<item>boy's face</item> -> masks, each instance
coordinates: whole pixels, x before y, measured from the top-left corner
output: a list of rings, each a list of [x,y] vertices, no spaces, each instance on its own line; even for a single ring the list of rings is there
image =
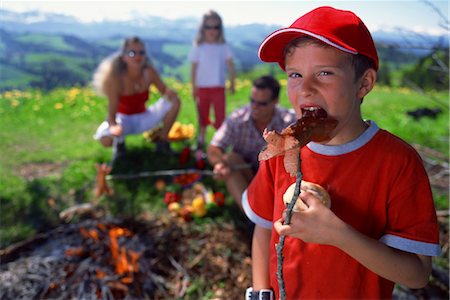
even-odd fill
[[[286,71],[288,78],[287,90],[289,100],[296,112],[298,118],[302,117],[302,108],[309,107],[321,107],[327,112],[329,117],[333,118],[339,121],[337,128],[333,131],[331,143],[341,143],[346,142],[356,137],[356,129],[361,130],[362,122],[360,110],[360,105],[363,95],[360,88],[361,84],[361,80],[355,80],[355,74],[351,62],[351,57],[350,55],[331,47],[323,47],[315,44],[307,43],[295,48],[285,57]]]

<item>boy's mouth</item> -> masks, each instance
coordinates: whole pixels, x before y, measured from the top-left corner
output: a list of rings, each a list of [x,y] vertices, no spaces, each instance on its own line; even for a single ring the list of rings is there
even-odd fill
[[[312,107],[305,107],[301,108],[302,114],[302,118],[327,118],[327,113],[323,108],[319,107],[314,107],[310,106]]]

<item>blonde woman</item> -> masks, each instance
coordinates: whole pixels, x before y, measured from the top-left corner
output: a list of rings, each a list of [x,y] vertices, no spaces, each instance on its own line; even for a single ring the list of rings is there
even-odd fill
[[[168,133],[178,114],[180,107],[180,102],[176,92],[168,88],[161,79],[155,68],[150,63],[143,41],[137,37],[132,37],[124,40],[122,47],[118,53],[103,60],[94,74],[93,86],[102,95],[106,96],[108,100],[107,112],[107,118],[98,128],[94,136],[105,147],[113,147],[113,160],[125,154],[125,137],[130,134],[138,134],[155,127],[161,122],[163,126],[159,138],[164,148],[168,149]],[[150,85],[154,85],[162,96],[159,100],[147,107],[146,103],[149,97]]]
[[[192,64],[191,73],[191,77],[193,92],[193,97],[197,105],[199,123],[198,146],[198,150],[202,155],[204,147],[206,127],[211,124],[218,130],[225,118],[225,89],[227,70],[228,69],[230,84],[230,92],[234,94],[234,81],[235,79],[233,57],[230,47],[225,41],[222,19],[217,12],[211,10],[204,14],[196,39],[189,55],[189,59]],[[215,117],[214,124],[209,120],[210,106],[214,107]]]

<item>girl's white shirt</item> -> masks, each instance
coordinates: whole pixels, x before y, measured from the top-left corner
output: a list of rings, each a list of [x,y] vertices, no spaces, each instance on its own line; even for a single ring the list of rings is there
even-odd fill
[[[208,87],[225,87],[227,71],[227,61],[233,58],[232,52],[230,48],[226,43],[222,44],[214,43],[202,43],[202,44],[193,46],[189,54],[189,61],[192,63],[197,63],[196,81],[197,87],[201,88]]]

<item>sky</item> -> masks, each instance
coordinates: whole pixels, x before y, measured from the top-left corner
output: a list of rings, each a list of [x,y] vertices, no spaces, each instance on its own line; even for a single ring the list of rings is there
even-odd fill
[[[230,25],[257,23],[275,24],[287,27],[303,14],[318,6],[329,5],[334,7],[353,11],[361,18],[370,30],[389,29],[400,27],[416,31],[437,34],[449,33],[440,26],[443,20],[440,14],[444,16],[448,24],[449,9],[448,0],[435,0],[431,1],[439,13],[423,0],[409,0],[386,1],[382,0],[348,1],[274,1],[266,1],[262,0],[256,1],[219,1],[215,0],[203,1],[173,1],[169,0],[161,1],[114,0],[102,1],[81,0],[77,1],[61,0],[0,0],[0,8],[20,12],[35,10],[46,12],[59,13],[72,16],[83,22],[93,22],[105,20],[121,20],[132,21],[135,16],[144,17],[150,15],[171,19],[183,17],[192,17],[200,19],[203,13],[210,9],[214,9],[222,16],[225,26]]]

